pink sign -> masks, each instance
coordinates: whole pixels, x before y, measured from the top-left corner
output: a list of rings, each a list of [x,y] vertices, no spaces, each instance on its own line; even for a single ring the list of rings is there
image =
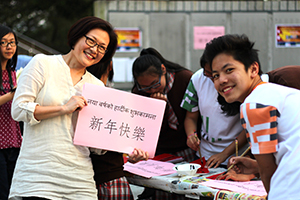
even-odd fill
[[[152,160],[148,160],[146,161],[141,161],[137,163],[133,164],[128,162],[124,164],[124,171],[127,171],[134,174],[148,178],[150,178],[153,176],[158,176],[172,174],[177,172],[173,169],[174,166],[176,166],[172,163],[165,162]]]
[[[77,124],[74,137],[74,144],[79,145],[114,151],[131,154],[135,147],[148,152],[150,158],[153,158],[155,153],[158,138],[164,113],[166,102],[164,101],[142,96],[123,91],[101,86],[90,84],[85,84],[83,90],[82,94],[89,104],[79,112]]]
[[[225,27],[223,26],[195,26],[194,29],[194,49],[205,49],[206,43],[207,43],[214,38],[221,36],[225,34]]]

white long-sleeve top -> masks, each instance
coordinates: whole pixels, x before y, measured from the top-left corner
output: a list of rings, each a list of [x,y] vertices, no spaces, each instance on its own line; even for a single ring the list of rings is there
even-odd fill
[[[17,90],[14,97],[12,108],[12,115],[15,120],[25,122],[24,131],[24,136],[19,157],[15,169],[11,186],[9,199],[22,199],[19,197],[34,196],[50,199],[74,199],[97,200],[97,193],[93,177],[94,173],[89,155],[90,152],[88,147],[73,145],[73,138],[78,115],[77,111],[73,113],[59,116],[39,121],[36,120],[33,115],[36,105],[47,106],[60,106],[66,104],[71,97],[75,95],[78,96],[82,94],[83,83],[90,83],[105,86],[101,81],[88,72],[83,75],[81,80],[74,86],[71,78],[70,69],[63,59],[61,55],[48,56],[41,54],[34,57],[24,69],[19,80]]]

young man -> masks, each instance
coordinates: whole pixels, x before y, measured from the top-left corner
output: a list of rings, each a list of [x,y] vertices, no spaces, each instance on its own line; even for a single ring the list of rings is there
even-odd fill
[[[208,167],[222,167],[226,168],[227,164],[227,158],[233,155],[236,151],[235,139],[238,138],[239,150],[239,156],[247,147],[247,141],[242,127],[239,122],[239,115],[231,116],[227,116],[223,113],[217,100],[218,94],[214,87],[210,67],[202,55],[200,62],[201,69],[194,73],[187,88],[181,104],[181,107],[187,110],[184,123],[187,136],[187,145],[197,152],[199,158],[198,148],[205,159]],[[198,134],[194,134],[195,130],[199,130]],[[199,123],[200,114],[202,123]]]
[[[299,102],[300,96],[300,91],[295,89],[290,88],[271,83],[262,82],[260,77],[261,71],[257,50],[253,49],[254,43],[250,41],[246,35],[226,35],[213,39],[206,47],[206,57],[211,66],[215,88],[224,98],[229,104],[237,101],[241,103],[240,114],[242,124],[245,129],[252,152],[256,158],[261,178],[268,193],[269,199],[282,199],[287,198],[287,190],[289,199],[295,199],[299,198],[300,192],[299,187],[300,181],[298,177],[300,176],[299,164],[300,158],[298,154],[300,150],[300,106]]]

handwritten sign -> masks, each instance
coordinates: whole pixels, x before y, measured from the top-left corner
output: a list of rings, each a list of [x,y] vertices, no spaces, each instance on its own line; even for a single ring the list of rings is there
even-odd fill
[[[239,182],[233,181],[213,180],[209,180],[209,181],[201,183],[202,185],[220,189],[224,189],[240,193],[244,193],[254,195],[263,196],[267,195],[267,194],[263,185],[262,181],[255,181]]]
[[[164,101],[146,97],[119,90],[91,84],[85,84],[83,90],[82,94],[88,103],[79,113],[77,124],[74,137],[74,144],[131,154],[135,147],[148,152],[150,159],[154,157],[166,103]]]
[[[127,171],[132,173],[138,175],[148,178],[150,178],[153,176],[158,176],[176,173],[176,171],[172,169],[175,165],[172,163],[165,162],[152,160],[148,160],[146,161],[141,161],[135,164],[130,163],[128,162],[124,164],[124,171]]]

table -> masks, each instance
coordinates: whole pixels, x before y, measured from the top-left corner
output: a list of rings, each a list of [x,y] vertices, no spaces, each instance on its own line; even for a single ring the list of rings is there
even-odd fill
[[[182,194],[189,198],[196,199],[201,199],[201,197],[209,197],[216,200],[227,200],[231,199],[236,200],[249,200],[247,199],[256,200],[265,200],[266,198],[264,197],[251,195],[242,193],[242,194],[230,191],[216,189],[211,187],[204,186],[200,184],[197,184],[198,181],[201,182],[201,179],[216,174],[224,172],[226,170],[223,168],[216,168],[214,169],[210,169],[209,173],[205,175],[197,174],[193,176],[178,176],[177,173],[161,176],[154,176],[150,178],[146,178],[136,175],[131,174],[127,173],[126,177],[130,184],[146,187],[153,188],[165,191],[172,193]]]

